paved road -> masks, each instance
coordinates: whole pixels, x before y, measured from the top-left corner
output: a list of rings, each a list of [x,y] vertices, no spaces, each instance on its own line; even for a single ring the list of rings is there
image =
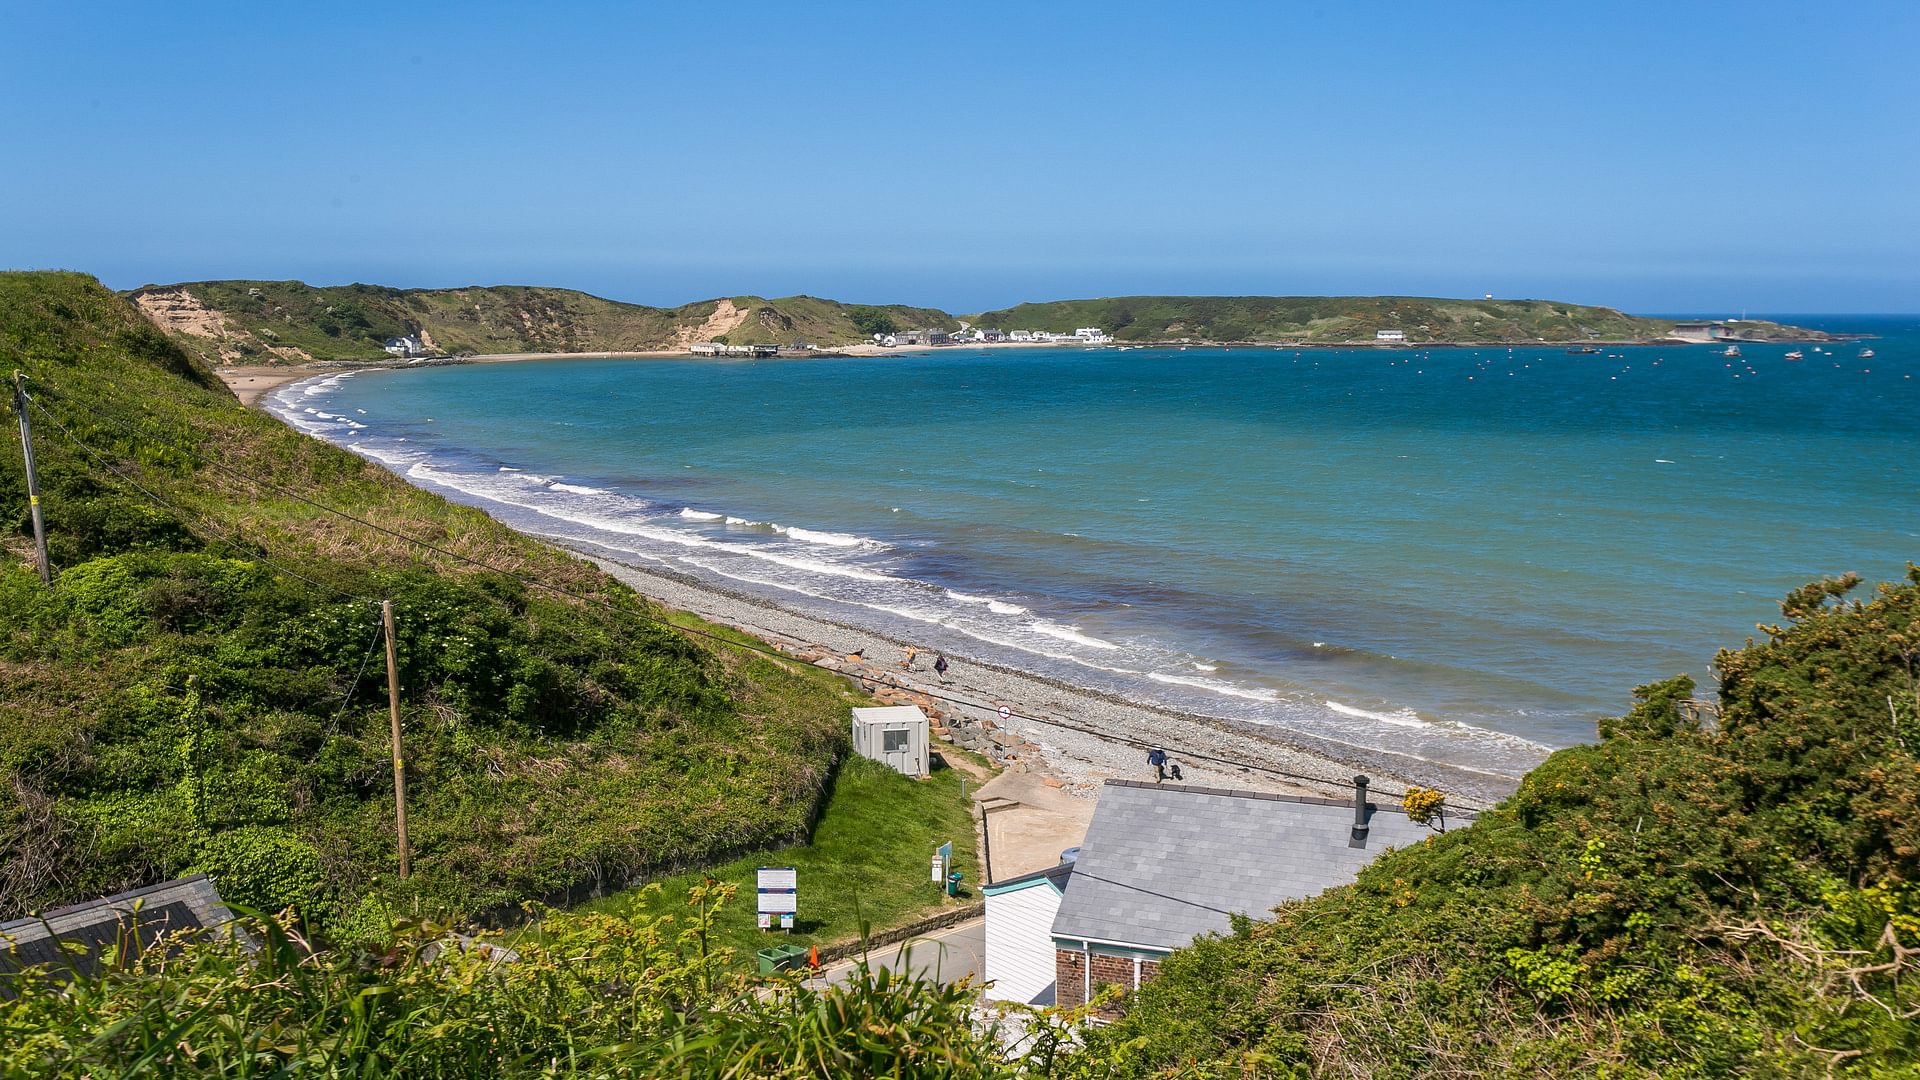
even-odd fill
[[[980,978],[984,971],[985,939],[984,918],[975,918],[964,923],[895,945],[878,948],[867,958],[871,967],[920,976],[943,983],[951,983],[968,976]],[[855,963],[848,961],[828,968],[824,976],[827,982],[843,986],[854,973]]]

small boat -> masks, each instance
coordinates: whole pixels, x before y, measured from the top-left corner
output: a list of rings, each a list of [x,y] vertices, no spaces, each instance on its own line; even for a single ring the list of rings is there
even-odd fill
[[[1862,348],[1858,354],[1858,358],[1863,359],[1870,359],[1874,358],[1875,354],[1874,350],[1870,348]]]
[[[1785,360],[1796,361],[1804,359],[1804,354],[1798,350],[1794,350],[1786,353],[1784,357]]]
[[[1599,348],[1590,346],[1579,346],[1566,349],[1567,353],[1573,355],[1590,355],[1599,354],[1601,350]]]
[[[1722,352],[1723,356],[1731,358],[1737,358],[1741,356],[1741,352],[1738,346],[1729,344]]]

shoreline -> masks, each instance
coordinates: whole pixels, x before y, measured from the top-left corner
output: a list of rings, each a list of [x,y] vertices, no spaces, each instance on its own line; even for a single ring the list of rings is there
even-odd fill
[[[653,602],[744,633],[791,657],[846,675],[888,704],[916,704],[932,714],[950,742],[992,757],[1011,770],[1037,774],[1046,785],[1082,795],[1094,793],[1106,778],[1151,779],[1144,747],[1162,744],[1194,785],[1350,798],[1350,777],[1363,772],[1381,789],[1381,798],[1414,785],[1441,790],[1455,807],[1490,807],[1517,787],[1516,777],[1252,722],[1185,712],[1169,706],[1138,701],[951,650],[949,679],[938,681],[930,668],[934,654],[923,650],[915,671],[900,669],[908,642],[883,632],[796,609],[776,598],[701,579],[680,570],[634,564],[634,556],[575,539],[558,537],[501,523],[531,540],[583,557]],[[284,420],[261,400],[270,392],[301,381],[339,374],[347,365],[302,365],[296,368],[222,369],[222,376],[245,403]],[[1015,716],[1004,722],[993,711],[1004,704]],[[370,364],[367,368],[390,369],[420,365]]]
[[[1142,744],[1164,746],[1192,785],[1350,798],[1352,775],[1366,773],[1376,786],[1401,790],[1412,784],[1442,790],[1452,806],[1488,808],[1518,786],[1516,779],[1396,753],[1320,740],[1308,734],[1253,723],[1199,715],[1132,700],[956,652],[945,653],[952,667],[943,681],[930,668],[933,654],[922,650],[911,672],[900,668],[908,643],[877,631],[790,608],[764,596],[703,581],[683,572],[620,561],[594,544],[522,533],[585,558],[652,601],[745,633],[790,656],[849,676],[891,703],[912,703],[944,714],[955,741],[1000,759],[1009,769],[1034,772],[1077,794],[1092,793],[1106,778],[1151,779]],[[988,711],[1004,703],[1015,715],[1003,721]],[[1206,757],[1259,766],[1250,770]]]
[[[1083,345],[1068,342],[981,342],[886,346],[866,342],[821,349],[816,356],[773,357],[761,359],[867,359],[914,356],[947,350],[1061,349],[1125,351],[1144,348],[1190,350],[1261,349],[1270,350],[1349,350],[1416,351],[1438,349],[1553,349],[1575,347],[1626,348],[1843,343],[1873,339],[1873,335],[1816,332],[1818,336],[1769,338],[1728,338],[1705,342],[1667,338],[1616,340],[1381,342],[1360,340],[1335,342],[1142,340]],[[501,353],[419,358],[412,361],[380,360],[315,360],[289,365],[241,365],[216,367],[214,371],[244,405],[256,406],[260,398],[281,386],[319,373],[346,370],[400,370],[420,367],[569,360],[668,359],[744,362],[740,357],[698,357],[681,347],[671,349]]]

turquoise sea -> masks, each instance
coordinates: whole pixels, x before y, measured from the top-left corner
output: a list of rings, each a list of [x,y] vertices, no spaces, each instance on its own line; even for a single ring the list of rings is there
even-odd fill
[[[1878,337],[1785,359],[1789,346],[1747,345],[1736,360],[1709,346],[1621,347],[1575,356],[1561,348],[1392,350],[948,349],[893,359],[527,362],[334,375],[284,388],[269,403],[284,418],[522,529],[589,544],[632,564],[670,568],[952,654],[1002,663],[1137,699],[1516,776],[1550,749],[1593,738],[1595,718],[1626,708],[1632,686],[1682,671],[1707,679],[1716,649],[1741,644],[1793,586],[1839,571],[1894,579],[1920,547],[1920,317],[1780,317]]]

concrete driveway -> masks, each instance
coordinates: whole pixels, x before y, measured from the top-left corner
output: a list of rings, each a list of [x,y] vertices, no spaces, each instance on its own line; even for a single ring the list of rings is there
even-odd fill
[[[985,938],[984,918],[976,918],[963,923],[894,945],[877,948],[867,958],[870,967],[923,977],[944,984],[952,983],[966,977],[980,978],[984,970]],[[823,977],[831,985],[845,985],[854,973],[855,962],[846,961],[827,968]]]

